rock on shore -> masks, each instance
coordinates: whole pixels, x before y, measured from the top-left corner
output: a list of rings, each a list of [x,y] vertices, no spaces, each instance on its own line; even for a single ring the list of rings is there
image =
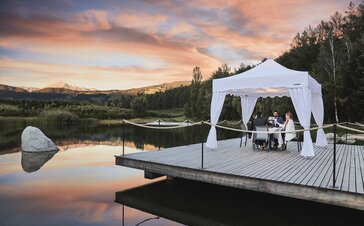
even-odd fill
[[[27,127],[26,127],[22,133],[21,138],[21,147],[23,151],[31,152],[35,152],[54,151],[59,150],[57,146],[53,143],[51,139],[50,139],[39,129],[35,127],[29,126]]]

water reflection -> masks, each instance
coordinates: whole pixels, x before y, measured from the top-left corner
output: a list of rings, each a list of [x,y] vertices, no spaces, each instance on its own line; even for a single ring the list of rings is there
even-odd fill
[[[145,212],[187,225],[356,225],[364,219],[363,212],[356,210],[327,205],[278,196],[215,185],[196,182],[180,179],[175,179],[170,183],[163,181],[124,191],[116,192],[115,197],[115,202]]]
[[[29,173],[37,171],[47,162],[51,159],[53,158],[53,157],[58,151],[37,152],[30,152],[22,151],[21,163],[22,167],[25,172]]]
[[[114,156],[121,153],[121,147],[99,145],[77,148],[60,151],[54,155],[52,159],[42,166],[42,169],[32,173],[24,173],[21,164],[22,152],[1,155],[0,160],[0,206],[0,225],[120,225],[121,213],[119,206],[113,202],[115,190],[124,189],[142,185],[151,181],[143,178],[143,172],[138,170],[116,166],[114,162]],[[137,213],[138,218],[146,218],[151,215],[145,213]],[[138,152],[138,150],[127,148],[127,153]],[[133,216],[133,210],[126,211]]]
[[[11,123],[11,121],[0,121],[0,154],[2,154],[20,151],[20,138],[22,130],[27,126],[31,125],[39,128],[58,146],[63,150],[74,147],[89,145],[122,145],[122,129],[121,125],[103,125],[96,122],[92,123],[82,123],[78,126],[66,127],[59,127],[52,125],[29,121],[23,121],[15,123]],[[186,145],[205,141],[209,130],[209,126],[205,125],[169,130],[161,130],[147,129],[125,124],[125,144],[130,147],[145,150],[154,150],[160,148],[166,148],[176,146]],[[225,139],[239,137],[239,133],[231,131],[222,131],[218,129],[218,139]]]

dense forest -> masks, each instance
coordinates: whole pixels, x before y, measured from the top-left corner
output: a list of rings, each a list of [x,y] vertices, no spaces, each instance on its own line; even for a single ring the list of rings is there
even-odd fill
[[[328,21],[323,21],[315,27],[310,25],[301,32],[296,34],[288,50],[274,60],[286,67],[297,70],[307,71],[322,85],[325,110],[325,122],[344,121],[363,121],[364,107],[364,2],[358,6],[351,3],[343,15],[337,12],[332,15]],[[152,94],[140,93],[136,95],[116,94],[107,95],[103,94],[94,95],[82,94],[78,95],[33,93],[30,100],[23,97],[24,93],[1,93],[0,98],[0,116],[36,116],[45,111],[62,109],[83,118],[128,118],[150,116],[161,117],[153,111],[167,109],[183,109],[185,117],[198,120],[203,119],[209,119],[211,95],[212,91],[212,79],[231,76],[248,70],[255,66],[241,64],[239,68],[233,69],[224,63],[211,74],[204,77],[208,79],[203,80],[202,70],[198,67],[193,68],[191,85],[183,86]],[[271,115],[273,110],[279,111],[283,115],[285,111],[295,111],[289,97],[281,98],[259,98],[256,107],[256,111],[262,111],[265,116]],[[220,119],[237,120],[241,119],[240,97],[227,96]]]

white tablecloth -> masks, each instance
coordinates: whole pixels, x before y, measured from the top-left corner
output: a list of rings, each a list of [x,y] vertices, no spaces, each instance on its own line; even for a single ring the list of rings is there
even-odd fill
[[[283,143],[282,134],[280,133],[273,133],[273,137],[278,139],[279,146],[280,145],[284,144]],[[278,127],[271,127],[273,128],[268,128],[268,131],[271,132],[278,132],[282,130],[282,128]]]

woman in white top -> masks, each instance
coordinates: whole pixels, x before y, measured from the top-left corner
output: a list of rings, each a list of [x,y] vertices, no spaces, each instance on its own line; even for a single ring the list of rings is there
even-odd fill
[[[285,132],[285,139],[284,139],[286,142],[291,140],[295,138],[296,138],[295,126],[293,120],[293,114],[291,112],[287,112],[286,115],[286,120],[284,124],[280,124],[278,125],[284,129],[281,129],[287,132],[286,134]],[[282,145],[282,149],[285,149],[285,145]]]

